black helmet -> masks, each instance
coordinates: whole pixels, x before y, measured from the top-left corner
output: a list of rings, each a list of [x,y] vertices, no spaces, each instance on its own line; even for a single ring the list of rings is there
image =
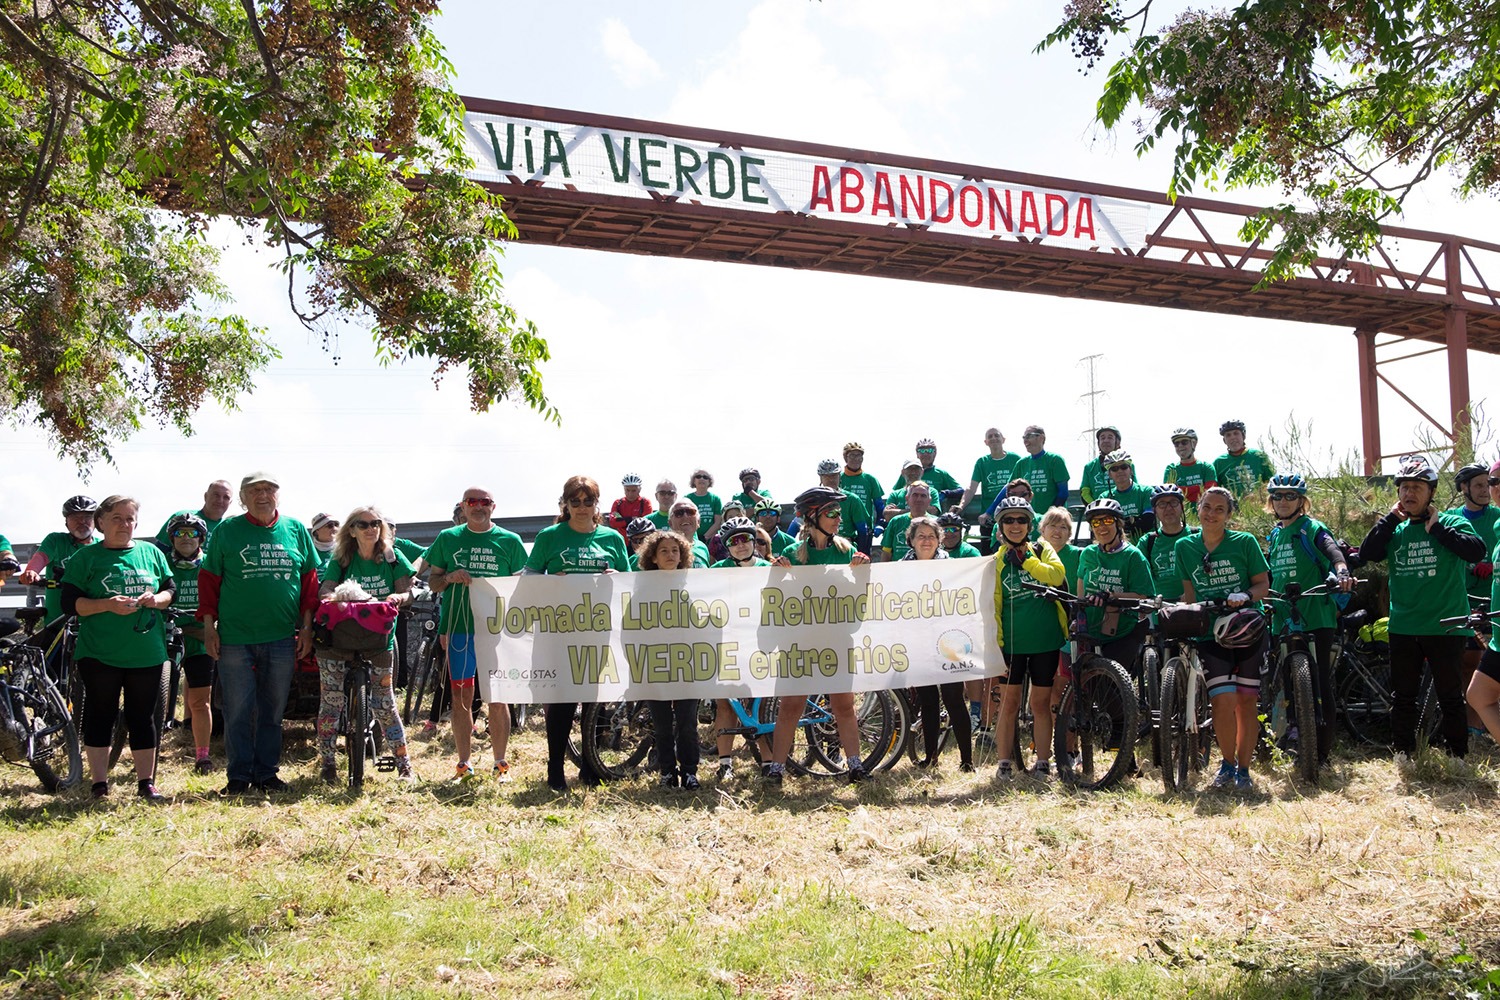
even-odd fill
[[[167,524],[165,533],[170,540],[177,531],[185,527],[194,529],[200,539],[206,541],[208,537],[208,530],[206,522],[195,513],[185,512],[173,516]]]
[[[1184,491],[1174,483],[1170,483],[1152,487],[1150,504],[1153,510],[1159,499],[1175,497],[1180,501],[1185,501]]]
[[[1222,423],[1219,428],[1219,433],[1221,436],[1236,429],[1242,433],[1246,433],[1246,425],[1242,420],[1232,419]]]
[[[1086,507],[1083,517],[1086,522],[1096,516],[1105,515],[1113,516],[1119,519],[1124,519],[1123,509],[1117,500],[1107,497],[1095,500]]]
[[[962,529],[965,523],[962,515],[955,510],[950,510],[938,516],[937,520],[940,528],[955,527]]]
[[[1455,485],[1462,490],[1468,482],[1477,477],[1488,477],[1488,469],[1483,465],[1476,463],[1470,463],[1459,468],[1455,473]]]
[[[1398,484],[1407,481],[1423,482],[1435,488],[1438,480],[1438,472],[1424,456],[1418,455],[1407,455],[1401,461],[1400,467],[1393,480]]]
[[[843,491],[829,487],[817,486],[804,491],[795,498],[795,509],[798,515],[805,519],[815,514],[826,506],[833,504],[840,504],[848,497]]]
[[[748,477],[753,477],[757,479],[761,479],[761,473],[757,468],[751,467],[747,467],[739,471],[738,478],[742,481]]]
[[[750,535],[753,542],[755,537],[756,527],[753,521],[745,517],[733,517],[725,520],[721,526],[718,533],[721,540],[727,545],[732,536],[741,534]]]
[[[99,505],[95,500],[85,495],[76,495],[67,499],[62,506],[62,515],[67,516],[78,513],[94,513],[98,511]]]
[[[627,538],[632,540],[651,533],[657,529],[655,523],[646,517],[638,517],[630,520],[626,529]]]

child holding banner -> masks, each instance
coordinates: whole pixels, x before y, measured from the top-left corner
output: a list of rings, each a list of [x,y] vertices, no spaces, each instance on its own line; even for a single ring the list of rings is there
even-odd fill
[[[647,702],[652,716],[661,787],[697,790],[701,786],[696,773],[700,760],[700,749],[697,732],[697,714],[699,698],[686,698],[674,700],[652,700]],[[666,570],[685,570],[691,567],[691,542],[684,536],[672,531],[657,531],[647,537],[638,550],[638,571]],[[733,519],[749,524],[746,518]]]

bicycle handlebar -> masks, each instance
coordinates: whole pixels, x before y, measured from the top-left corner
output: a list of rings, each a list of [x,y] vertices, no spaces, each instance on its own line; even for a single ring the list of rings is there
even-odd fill
[[[1482,625],[1500,618],[1500,610],[1482,612],[1472,612],[1466,615],[1440,619],[1438,625],[1449,628],[1467,626],[1476,629]]]

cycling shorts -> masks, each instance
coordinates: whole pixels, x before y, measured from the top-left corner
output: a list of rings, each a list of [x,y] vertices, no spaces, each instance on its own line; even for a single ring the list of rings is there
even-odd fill
[[[1228,693],[1256,694],[1261,686],[1261,675],[1264,668],[1267,642],[1264,636],[1254,647],[1227,649],[1212,641],[1200,641],[1197,646],[1206,677],[1209,698]]]
[[[1013,654],[1009,660],[1010,673],[1002,682],[1012,686],[1020,686],[1028,677],[1033,687],[1047,688],[1053,685],[1060,661],[1056,650],[1032,654]]]
[[[473,634],[455,633],[448,637],[447,656],[451,681],[456,684],[473,683],[477,673],[477,663]]]
[[[181,669],[186,681],[187,687],[192,688],[210,687],[213,682],[214,660],[205,653],[185,657],[181,664]]]
[[[1476,671],[1500,683],[1500,653],[1486,647],[1477,666]]]

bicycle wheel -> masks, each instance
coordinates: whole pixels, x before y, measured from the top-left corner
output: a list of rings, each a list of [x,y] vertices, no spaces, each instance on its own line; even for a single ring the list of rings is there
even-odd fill
[[[1442,743],[1442,721],[1443,713],[1430,676],[1425,671],[1419,698],[1419,710],[1416,745],[1419,751]]]
[[[815,774],[827,776],[831,773],[822,769],[821,763],[816,759],[810,741],[813,725],[799,725],[793,729],[793,739],[785,765],[790,773],[800,776]],[[764,729],[764,735],[751,743],[757,760],[763,764],[769,761],[772,748],[774,726],[779,713],[781,697],[764,697],[759,700],[758,721]],[[805,705],[804,716],[811,714],[826,715],[826,706],[817,704],[816,699],[808,698],[800,702]],[[833,724],[831,715],[827,715],[827,723],[830,728]],[[751,706],[755,699],[746,699]]]
[[[80,782],[83,776],[82,754],[78,735],[62,694],[37,663],[35,670],[29,670],[23,697],[27,713],[25,724],[28,730],[28,761],[45,789],[50,792],[68,789]]]
[[[349,787],[354,790],[362,788],[364,779],[370,721],[369,691],[365,684],[352,680],[346,682],[346,706],[344,722],[344,736],[349,768]]]
[[[1366,657],[1346,650],[1338,663],[1339,677],[1337,683],[1338,713],[1348,734],[1358,742],[1388,748],[1392,742],[1390,715],[1392,703],[1389,662],[1383,658]]]
[[[654,744],[654,729],[648,701],[619,701],[604,703],[589,703],[582,712],[582,756],[600,777],[612,779],[623,779],[632,776],[647,759]]]
[[[915,706],[904,691],[893,692],[892,705],[893,709],[891,738],[888,752],[882,756],[878,769],[883,772],[891,770],[902,757],[910,754],[910,749],[921,736],[913,728],[920,725]]]
[[[856,706],[856,718],[860,761],[868,773],[878,769],[885,751],[891,743],[895,711],[893,697],[888,690],[864,692]],[[848,767],[836,725],[830,714],[825,719],[822,712],[817,712],[818,722],[799,724],[799,730],[808,729],[808,740],[814,759],[826,773],[834,775],[847,773]],[[820,695],[816,700],[820,709],[826,710],[826,698]]]
[[[171,687],[171,664],[170,660],[161,667],[156,703],[153,715],[153,723],[156,735],[156,748],[160,759],[161,738],[165,728],[166,713]],[[118,762],[128,741],[128,726],[122,711],[117,716],[111,744],[108,766],[112,769]]]
[[[1289,655],[1287,666],[1287,679],[1292,688],[1296,705],[1296,721],[1299,731],[1299,740],[1296,771],[1307,782],[1317,782],[1319,768],[1318,745],[1317,707],[1315,702],[1311,658],[1304,652],[1297,651]]]
[[[1160,745],[1162,757],[1161,767],[1164,787],[1167,792],[1189,792],[1207,769],[1213,745],[1211,720],[1205,681],[1179,656],[1168,660],[1161,673],[1160,696]],[[1190,688],[1196,688],[1193,700],[1196,706],[1197,730],[1188,725],[1187,705]]]
[[[1141,660],[1141,680],[1145,712],[1142,722],[1142,727],[1149,726],[1148,737],[1152,764],[1159,767],[1163,763],[1160,742],[1161,666],[1160,654],[1155,646],[1147,644],[1142,647]]]
[[[427,721],[436,723],[441,713],[441,707],[447,683],[446,660],[436,635],[424,636],[414,676],[406,689],[404,700],[403,721],[410,725],[417,726]]]
[[[1081,666],[1074,664],[1074,676],[1065,689],[1058,709],[1054,735],[1054,753],[1060,775],[1068,782],[1089,790],[1106,789],[1119,782],[1131,765],[1138,718],[1136,691],[1128,674],[1116,661],[1093,654]],[[1069,764],[1069,736],[1077,740],[1077,768]]]

